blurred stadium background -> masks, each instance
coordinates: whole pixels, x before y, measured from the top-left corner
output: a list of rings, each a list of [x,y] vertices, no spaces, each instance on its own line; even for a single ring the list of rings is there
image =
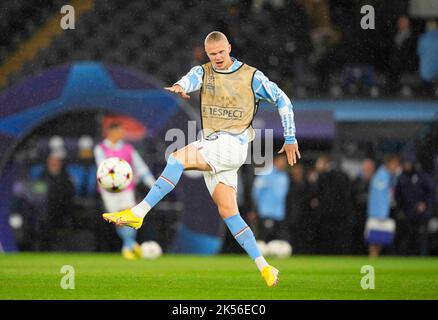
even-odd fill
[[[174,83],[193,66],[204,62],[203,39],[211,30],[220,30],[227,34],[233,47],[232,55],[260,69],[286,92],[293,102],[304,171],[290,174],[290,189],[286,200],[285,237],[297,254],[367,254],[362,239],[366,215],[367,182],[360,179],[363,160],[372,159],[378,167],[385,153],[399,153],[431,182],[432,192],[419,192],[421,200],[427,202],[427,209],[421,216],[412,218],[401,206],[402,199],[394,203],[391,214],[397,221],[396,241],[386,254],[436,255],[438,251],[438,107],[437,74],[431,75],[438,68],[436,59],[422,61],[418,43],[428,32],[436,35],[430,46],[437,48],[436,23],[438,8],[434,0],[330,0],[254,0],[188,1],[150,0],[146,1],[86,0],[69,2],[75,9],[75,30],[62,30],[59,25],[63,1],[16,0],[0,2],[0,251],[119,251],[120,244],[113,227],[101,221],[102,204],[96,191],[95,168],[92,149],[101,139],[104,128],[112,118],[122,119],[133,143],[156,175],[164,167],[165,133],[170,127],[187,131],[187,120],[197,120],[197,95],[187,103],[162,92],[161,87]],[[221,224],[211,201],[198,201],[208,197],[202,178],[195,174],[185,176],[175,191],[150,214],[139,235],[140,240],[156,239],[166,251],[209,254],[221,252],[240,252]],[[241,168],[242,184],[238,197],[242,213],[257,231],[258,218],[251,196],[254,177],[252,164]],[[273,128],[276,148],[282,144],[282,131],[276,108],[267,104],[261,106],[255,122],[255,126]],[[340,184],[324,182],[314,163],[323,154],[331,156]],[[375,7],[376,30],[363,30],[360,26],[362,4]],[[54,176],[50,174],[48,156],[54,152],[61,155],[64,170]],[[147,191],[138,186],[139,199]]]

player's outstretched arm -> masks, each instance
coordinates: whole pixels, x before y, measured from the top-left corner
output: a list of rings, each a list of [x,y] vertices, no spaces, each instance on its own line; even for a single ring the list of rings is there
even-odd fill
[[[187,94],[198,90],[201,88],[202,84],[203,73],[204,73],[202,66],[195,66],[184,76],[177,82],[173,86],[164,88],[166,90],[170,92],[178,94],[184,99],[188,99],[191,97]]]
[[[298,143],[288,144],[285,143],[281,149],[278,153],[281,153],[286,152],[288,163],[292,166],[297,163],[297,160],[301,158],[301,155],[300,155]]]
[[[190,96],[186,94],[186,93],[180,85],[177,84],[170,87],[165,87],[164,89],[170,92],[171,92],[175,93],[179,95],[183,98],[186,99],[190,99]]]

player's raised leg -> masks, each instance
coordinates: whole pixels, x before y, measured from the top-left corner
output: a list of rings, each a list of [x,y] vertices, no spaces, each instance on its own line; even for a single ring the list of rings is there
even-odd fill
[[[103,214],[103,219],[120,226],[128,226],[136,229],[140,228],[146,215],[162,198],[174,189],[180,178],[184,170],[190,170],[211,171],[211,168],[199,152],[196,147],[192,145],[189,145],[171,154],[167,160],[167,165],[146,196],[140,203],[131,209],[126,210],[114,213],[107,213]]]
[[[220,216],[224,219],[224,221],[236,240],[252,259],[253,259],[262,275],[268,287],[274,287],[278,282],[278,277],[279,271],[275,268],[269,265],[261,253],[257,245],[255,237],[251,229],[240,215],[238,208],[235,189],[232,187],[222,183],[218,183],[215,188],[212,197],[218,208]]]

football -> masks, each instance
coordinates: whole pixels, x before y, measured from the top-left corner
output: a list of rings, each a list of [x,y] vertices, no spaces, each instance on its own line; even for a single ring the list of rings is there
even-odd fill
[[[126,161],[117,157],[113,157],[104,160],[99,166],[97,170],[97,180],[100,187],[110,192],[116,193],[121,191],[130,185],[133,177],[133,173],[130,164]]]
[[[279,258],[287,258],[291,256],[292,252],[292,247],[289,243],[289,242],[282,240],[271,240],[266,246],[267,255],[272,257]]]
[[[163,253],[161,246],[156,242],[154,241],[146,241],[141,244],[141,253],[143,258],[146,259],[155,259],[161,256]]]

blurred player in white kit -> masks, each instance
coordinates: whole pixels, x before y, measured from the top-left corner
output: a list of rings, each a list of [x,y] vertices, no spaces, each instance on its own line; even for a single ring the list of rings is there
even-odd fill
[[[156,181],[149,168],[132,145],[123,141],[125,136],[125,132],[121,123],[114,120],[108,127],[106,137],[102,142],[95,146],[94,151],[95,159],[97,166],[103,161],[108,158],[114,157],[118,157],[128,162],[133,169],[134,177],[130,185],[122,191],[117,193],[113,193],[100,188],[99,189],[106,211],[118,211],[130,208],[136,205],[135,192],[136,183],[140,178],[147,187],[151,188]],[[123,257],[130,260],[135,259],[141,256],[140,246],[136,241],[137,230],[124,226],[116,226],[117,233],[122,241],[122,253]]]

